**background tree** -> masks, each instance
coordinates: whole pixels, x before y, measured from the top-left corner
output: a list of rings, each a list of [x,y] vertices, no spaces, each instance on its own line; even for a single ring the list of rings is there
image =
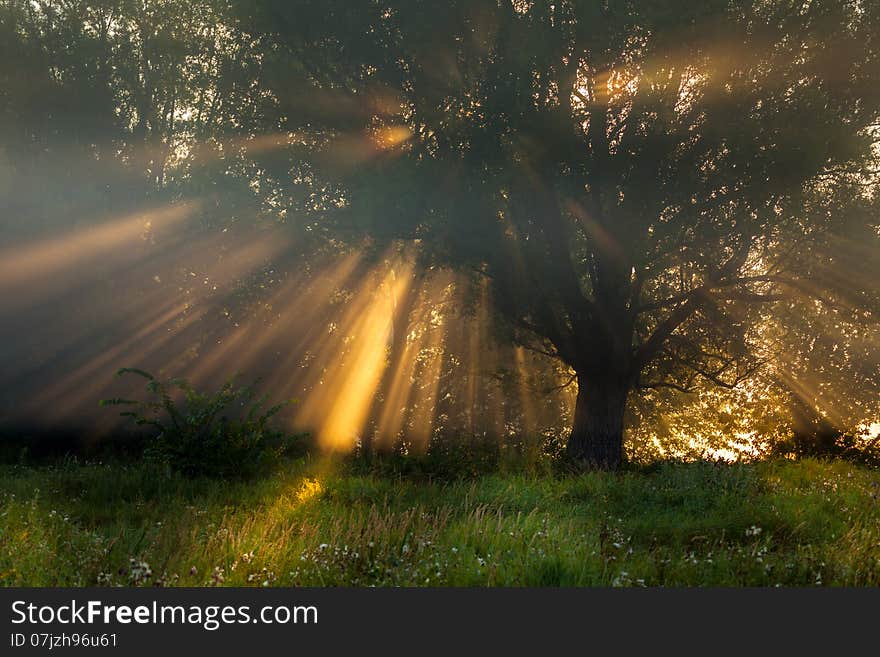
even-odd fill
[[[760,341],[753,307],[803,295],[821,300],[837,257],[835,249],[814,250],[851,200],[860,196],[875,157],[878,116],[877,2],[717,1],[688,6],[670,2],[296,2],[238,2],[239,23],[262,46],[263,78],[277,104],[272,123],[299,137],[288,164],[291,179],[310,182],[313,195],[306,221],[312,229],[420,239],[426,258],[468,269],[490,280],[493,299],[522,343],[560,358],[576,372],[579,394],[567,451],[578,461],[610,469],[621,464],[624,410],[633,389],[665,387],[686,390],[696,378],[729,387],[749,376],[764,359],[749,348]],[[876,221],[868,220],[863,235],[876,240]]]

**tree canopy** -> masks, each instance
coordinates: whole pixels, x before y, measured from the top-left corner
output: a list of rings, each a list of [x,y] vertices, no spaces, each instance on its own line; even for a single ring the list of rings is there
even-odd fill
[[[316,227],[420,240],[428,257],[469,269],[489,279],[494,301],[522,343],[553,354],[576,371],[580,393],[569,449],[573,457],[605,467],[619,465],[623,411],[630,390],[663,386],[688,391],[697,378],[731,388],[764,363],[759,344],[768,337],[752,306],[813,300],[831,305],[849,303],[876,313],[876,278],[858,276],[861,239],[876,240],[876,214],[851,211],[875,182],[878,97],[877,5],[872,3],[723,1],[687,6],[668,2],[448,2],[289,3],[268,1],[238,5],[241,23],[264,43],[264,77],[276,101],[275,127],[299,136],[293,162],[336,189],[316,216]]]

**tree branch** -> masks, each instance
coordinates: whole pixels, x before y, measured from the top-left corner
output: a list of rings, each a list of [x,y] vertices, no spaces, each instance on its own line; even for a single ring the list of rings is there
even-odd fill
[[[671,311],[664,321],[659,324],[651,335],[636,351],[635,358],[636,366],[640,369],[650,361],[660,350],[665,340],[701,306],[703,302],[701,296],[694,295]]]

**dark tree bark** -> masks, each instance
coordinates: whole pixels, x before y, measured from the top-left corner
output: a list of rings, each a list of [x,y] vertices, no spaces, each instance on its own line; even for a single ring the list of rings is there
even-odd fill
[[[578,391],[573,426],[567,445],[567,456],[582,467],[593,469],[613,470],[620,467],[623,457],[623,438],[624,416],[629,389],[625,383],[611,379],[588,378],[581,376],[578,381]]]

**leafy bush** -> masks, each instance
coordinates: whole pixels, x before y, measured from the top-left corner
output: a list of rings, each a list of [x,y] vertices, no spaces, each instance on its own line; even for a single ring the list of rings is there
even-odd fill
[[[134,374],[147,379],[146,389],[150,397],[146,401],[117,398],[101,400],[101,405],[119,405],[131,407],[119,415],[132,418],[136,425],[153,427],[157,432],[147,440],[143,456],[161,463],[171,469],[190,476],[243,476],[252,475],[268,467],[300,441],[304,436],[291,436],[269,426],[269,420],[285,405],[281,403],[264,410],[266,395],[255,400],[253,386],[236,387],[234,379],[230,379],[215,393],[204,393],[197,391],[183,379],[172,379],[166,382],[159,381],[150,373],[134,368],[121,368],[116,375]],[[182,391],[182,402],[175,401],[173,396],[176,390]]]

